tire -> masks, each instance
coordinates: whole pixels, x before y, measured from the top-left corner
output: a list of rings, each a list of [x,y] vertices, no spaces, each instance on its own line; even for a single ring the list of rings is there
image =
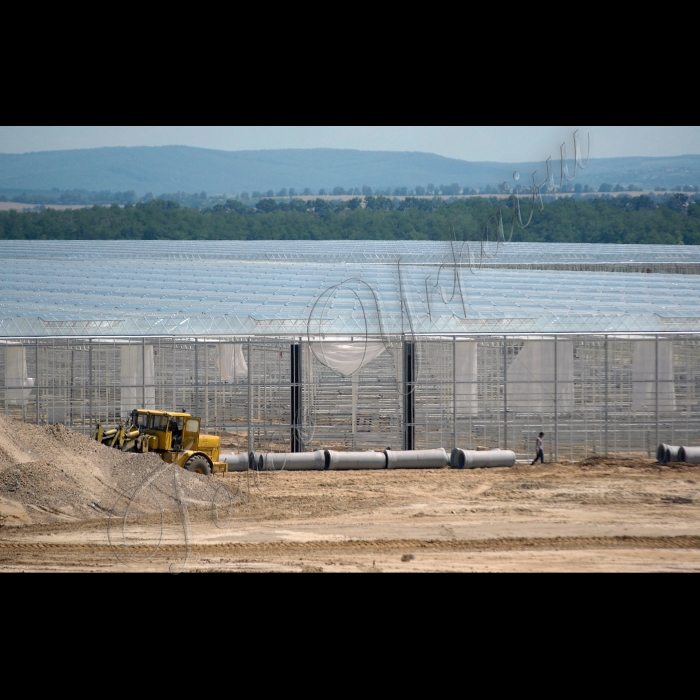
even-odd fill
[[[208,460],[204,457],[200,455],[196,455],[189,459],[184,468],[190,472],[197,473],[208,476],[212,474],[211,466]]]

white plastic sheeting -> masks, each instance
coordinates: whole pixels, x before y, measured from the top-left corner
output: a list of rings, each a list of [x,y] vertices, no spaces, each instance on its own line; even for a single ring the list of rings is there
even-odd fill
[[[25,406],[30,399],[31,389],[34,385],[34,379],[27,376],[27,372],[26,351],[24,347],[19,347],[7,346],[6,351],[5,374],[5,399],[7,404]]]
[[[219,369],[221,381],[226,382],[231,382],[239,378],[243,378],[248,376],[248,367],[243,352],[242,344],[217,344],[217,368]]]
[[[154,346],[130,345],[121,347],[121,415],[124,420],[134,409],[156,409],[155,377],[155,363]]]
[[[632,411],[643,411],[656,410],[656,385],[657,359],[656,354],[657,342],[654,340],[633,342],[632,391]],[[658,341],[658,379],[659,407],[660,411],[675,411],[676,403],[674,379],[674,359],[673,342],[667,341]]]
[[[573,342],[565,340],[553,341],[527,341],[518,355],[508,368],[508,408],[516,412],[531,413],[553,413],[556,409],[560,413],[571,413],[574,409],[574,369]],[[555,372],[555,353],[556,357],[556,375]],[[555,385],[557,400],[555,403]]]
[[[346,377],[354,375],[384,352],[386,348],[384,343],[359,341],[351,344],[329,343],[311,343],[311,350],[318,361],[339,374]]]
[[[458,414],[474,416],[478,414],[477,355],[477,343],[471,342],[456,342],[455,351],[456,410]]]
[[[386,351],[384,343],[373,342],[367,343],[361,340],[360,342],[344,344],[338,343],[310,343],[310,350],[320,363],[345,377],[352,377],[352,434],[356,434],[358,396],[359,392],[359,372],[367,365]]]

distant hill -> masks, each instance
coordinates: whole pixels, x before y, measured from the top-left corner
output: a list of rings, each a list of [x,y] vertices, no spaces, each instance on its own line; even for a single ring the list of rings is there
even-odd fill
[[[544,179],[546,171],[544,163],[472,163],[431,154],[411,152],[377,152],[325,149],[248,151],[230,152],[178,146],[162,147],[111,148],[14,154],[0,154],[0,190],[76,190],[124,192],[134,190],[137,195],[205,191],[211,194],[263,191],[294,187],[299,192],[308,187],[316,193],[321,188],[369,186],[373,188],[408,187],[457,183],[463,187],[480,188],[511,180],[514,170],[522,172],[521,182],[527,186],[535,169],[539,178]],[[645,187],[688,185],[700,185],[700,154],[666,158],[625,158],[592,160],[588,169],[579,173],[578,181],[596,188],[602,183],[640,184]],[[554,161],[555,174],[559,172],[559,161]]]

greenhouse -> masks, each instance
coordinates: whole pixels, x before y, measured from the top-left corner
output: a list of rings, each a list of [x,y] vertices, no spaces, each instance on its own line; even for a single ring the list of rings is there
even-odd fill
[[[660,442],[700,446],[700,250],[692,247],[341,241],[269,242],[52,242],[4,241],[0,265],[0,409],[7,415],[40,424],[60,423],[87,433],[99,423],[118,424],[136,408],[185,411],[201,416],[205,430],[224,436],[237,451],[365,450],[498,447],[512,449],[520,459],[533,456],[535,437],[544,430],[551,459],[578,460],[597,454],[651,456]]]

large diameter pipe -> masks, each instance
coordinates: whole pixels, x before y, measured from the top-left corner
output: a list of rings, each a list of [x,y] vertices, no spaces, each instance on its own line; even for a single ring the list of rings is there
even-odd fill
[[[660,464],[675,462],[679,462],[679,455],[681,447],[677,446],[671,446],[664,444],[660,444],[657,450],[657,459]]]
[[[277,454],[273,453],[265,454],[263,458],[262,468],[266,471],[324,471],[326,463],[325,453],[321,451],[314,452]]]
[[[264,464],[264,454],[257,452],[251,452],[249,456],[249,469],[257,471],[262,471]]]
[[[249,470],[249,456],[245,454],[235,454],[231,453],[220,456],[221,461],[227,464],[229,472],[241,472]]]
[[[679,462],[689,464],[700,464],[700,447],[681,447],[679,451],[679,457],[678,455]]]
[[[451,457],[451,464],[453,468],[460,469],[497,468],[513,467],[516,462],[516,456],[514,452],[507,450],[475,451],[470,451],[458,449],[453,449]]]
[[[387,459],[387,469],[420,469],[443,468],[449,464],[449,459],[445,450],[441,448],[434,450],[410,451],[396,451],[388,450],[384,453]]]
[[[327,450],[325,453],[326,469],[333,470],[382,470],[387,468],[387,460],[386,453],[382,452],[337,452]]]

